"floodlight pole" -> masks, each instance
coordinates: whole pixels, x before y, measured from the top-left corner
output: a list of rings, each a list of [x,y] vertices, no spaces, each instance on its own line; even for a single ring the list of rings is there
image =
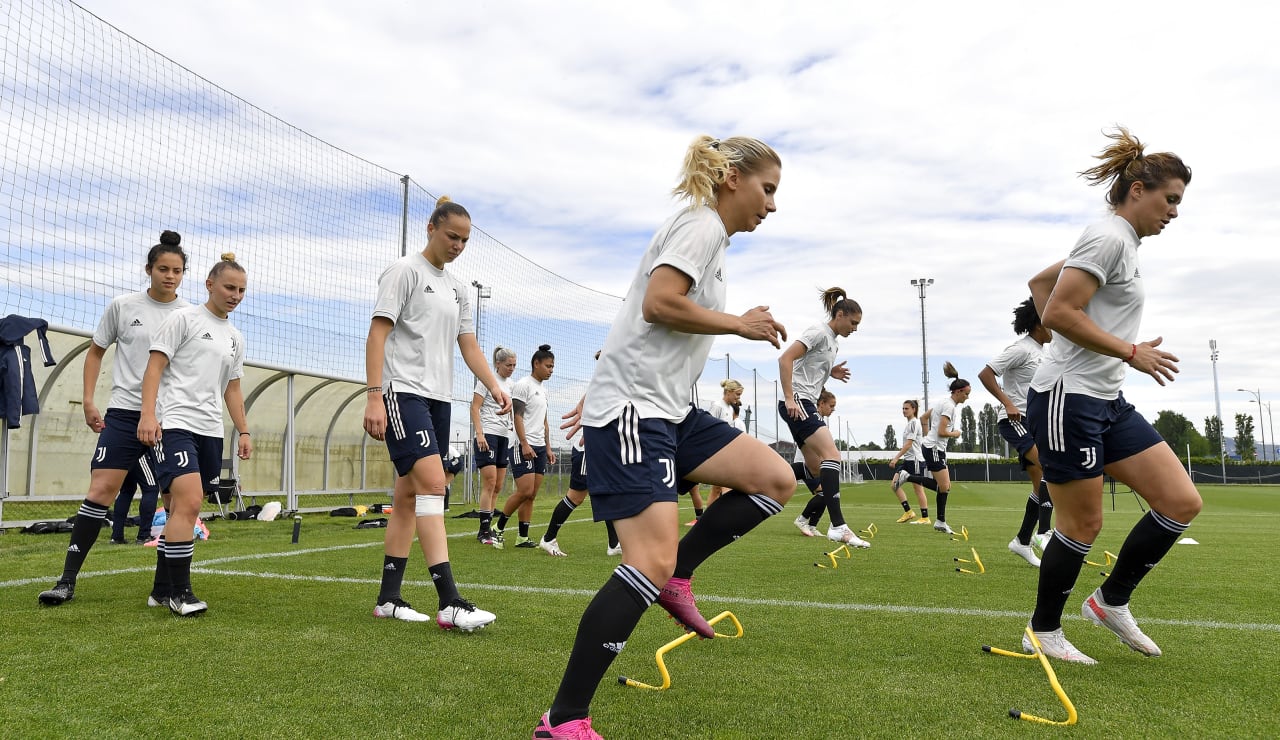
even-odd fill
[[[1213,371],[1215,406],[1215,411],[1219,425],[1219,447],[1222,483],[1227,484],[1225,465],[1225,437],[1220,402],[1217,368],[1218,352],[1216,340],[1212,339],[1209,342],[1211,353],[1210,357]]]
[[[1260,394],[1260,390],[1251,390],[1238,387],[1237,391],[1249,393],[1254,396],[1259,409],[1258,422],[1258,431],[1262,438],[1262,458],[1264,462],[1267,462],[1266,430],[1263,425],[1262,410],[1262,403]]]
[[[922,351],[922,369],[923,403],[925,411],[929,410],[928,391],[928,378],[927,347],[925,311],[926,288],[934,283],[934,279],[924,277],[910,280],[912,286],[917,287],[921,306],[921,329]]]

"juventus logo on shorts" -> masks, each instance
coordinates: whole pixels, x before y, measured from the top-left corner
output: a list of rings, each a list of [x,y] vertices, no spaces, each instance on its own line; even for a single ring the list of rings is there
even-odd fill
[[[1084,455],[1084,461],[1082,466],[1086,469],[1091,469],[1095,467],[1097,461],[1096,458],[1096,447],[1087,447],[1079,449]]]
[[[660,459],[664,470],[663,481],[663,485],[669,488],[674,488],[675,480],[675,472],[673,460],[666,458]]]
[[[420,440],[420,444],[423,448],[427,448],[430,446],[429,433],[425,430],[420,430],[416,432],[416,433]]]
[[[101,446],[97,448],[95,458],[95,462],[100,462],[104,461],[106,452],[105,446]]]
[[[178,467],[184,469],[189,467],[189,455],[187,451],[181,450],[175,453],[177,458]]]

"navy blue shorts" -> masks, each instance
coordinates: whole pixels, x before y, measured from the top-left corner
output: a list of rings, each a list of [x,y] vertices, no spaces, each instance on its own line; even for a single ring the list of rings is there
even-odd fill
[[[196,474],[200,477],[202,489],[207,492],[217,490],[222,469],[223,438],[197,434],[183,429],[164,429],[160,440],[155,447],[155,455],[158,462],[157,476],[159,487],[164,490],[169,490],[172,482],[183,475]]]
[[[446,458],[443,458],[442,462],[445,473],[455,475],[455,476],[463,469],[464,461],[462,457],[456,455],[452,455]]]
[[[640,419],[633,406],[627,405],[619,417],[603,427],[583,427],[583,433],[591,470],[593,519],[597,521],[625,519],[640,513],[654,502],[677,501],[678,494],[690,490],[695,484],[683,479],[740,435],[741,431],[701,409],[692,408],[684,420],[678,424],[660,419]]]
[[[922,450],[925,459],[924,464],[927,470],[935,473],[940,471],[947,470],[946,451],[943,449],[936,449],[922,444]]]
[[[571,459],[569,489],[579,491],[589,491],[584,451],[575,447],[571,453]]]
[[[1119,394],[1115,400],[1103,400],[1080,394],[1062,392],[1060,382],[1048,392],[1028,391],[1028,418],[1038,448],[1044,479],[1050,483],[1058,484],[1101,476],[1106,465],[1126,459],[1162,442],[1162,436]]]
[[[801,419],[793,419],[788,412],[784,401],[778,401],[778,413],[786,424],[797,446],[802,447],[805,441],[818,430],[826,426],[817,412],[816,405],[807,399],[796,399],[803,412]]]
[[[899,461],[899,469],[904,469],[911,475],[921,477],[925,476],[926,468],[924,461],[910,460],[903,459]]]
[[[1031,463],[1026,454],[1036,446],[1036,441],[1030,430],[1026,420],[1014,421],[1005,418],[998,421],[998,429],[1000,434],[1017,452],[1022,469],[1026,470]]]
[[[489,450],[485,451],[480,450],[479,445],[473,441],[475,465],[476,469],[493,466],[504,470],[508,465],[509,457],[509,438],[505,435],[484,434]]]
[[[517,442],[511,446],[511,466],[513,477],[517,479],[527,474],[545,475],[548,457],[546,446],[531,445],[534,456],[530,458],[525,458],[520,450],[520,446]]]
[[[113,408],[108,408],[104,418],[104,428],[99,434],[98,443],[90,465],[91,470],[104,469],[129,471],[143,459],[153,482],[156,468],[156,459],[153,448],[142,443],[137,436],[140,412]]]
[[[140,457],[134,467],[130,468],[120,490],[129,490],[131,497],[134,490],[140,490],[144,500],[153,499],[158,495],[159,491],[157,466],[154,462],[154,453],[148,448],[152,455]]]
[[[448,401],[441,401],[392,390],[384,395],[384,405],[386,409],[388,422],[385,440],[391,459],[399,476],[407,476],[419,459],[442,453],[438,434],[447,435],[450,427],[451,405]]]

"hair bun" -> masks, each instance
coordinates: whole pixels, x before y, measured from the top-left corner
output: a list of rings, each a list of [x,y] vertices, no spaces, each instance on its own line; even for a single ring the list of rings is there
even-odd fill
[[[959,379],[959,373],[950,361],[944,363],[943,370],[944,376],[954,379]]]
[[[442,195],[437,199],[436,204],[437,208],[444,204],[453,201],[449,195]]]
[[[227,262],[233,262],[237,259],[235,253],[231,252],[225,252],[221,254],[221,260]]]
[[[539,351],[550,351],[552,346],[548,344],[544,344],[539,346]]]
[[[163,230],[160,236],[160,244],[168,246],[178,246],[181,242],[181,236],[178,232],[170,230]]]

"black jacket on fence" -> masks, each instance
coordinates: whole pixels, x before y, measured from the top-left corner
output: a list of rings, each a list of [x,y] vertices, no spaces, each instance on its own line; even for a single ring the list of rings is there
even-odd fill
[[[15,315],[9,315],[0,320],[0,412],[10,428],[19,428],[22,415],[39,413],[38,395],[31,366],[31,349],[22,341],[32,330],[36,331],[46,367],[56,365],[47,338],[48,323],[42,319],[36,319]]]

